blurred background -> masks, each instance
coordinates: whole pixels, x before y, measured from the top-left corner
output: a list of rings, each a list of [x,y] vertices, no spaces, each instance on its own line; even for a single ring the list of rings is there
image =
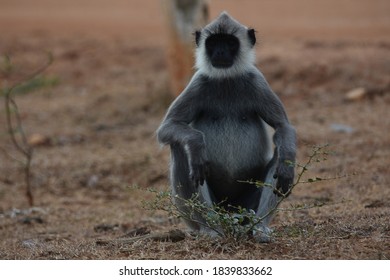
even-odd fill
[[[172,86],[172,55],[177,49],[172,43],[170,21],[164,6],[168,1],[119,0],[112,1],[0,0],[0,102],[4,103],[11,87],[23,82],[11,92],[20,114],[16,118],[14,106],[11,116],[22,124],[26,138],[24,142],[18,126],[11,129],[23,146],[32,150],[29,182],[34,200],[32,207],[26,197],[25,157],[11,141],[5,106],[0,105],[0,248],[0,259],[30,258],[34,259],[205,258],[263,258],[390,259],[390,192],[389,188],[390,140],[390,2],[386,0],[296,0],[292,1],[270,0],[210,0],[208,10],[210,21],[225,10],[242,23],[257,30],[257,64],[274,90],[282,100],[292,123],[298,131],[299,161],[304,163],[313,145],[331,144],[332,155],[327,160],[311,168],[309,176],[327,178],[348,174],[346,178],[298,186],[285,203],[326,203],[325,207],[279,213],[273,225],[278,235],[275,243],[231,245],[188,239],[181,243],[157,243],[149,240],[128,245],[125,250],[118,246],[98,246],[95,241],[100,238],[111,239],[150,232],[166,231],[174,227],[183,228],[182,224],[175,224],[163,213],[153,213],[142,208],[142,201],[154,197],[146,189],[150,187],[160,190],[168,188],[169,149],[160,149],[155,138],[155,132],[168,106],[178,93]],[[30,76],[48,62],[48,53],[52,54],[52,63],[37,75]]]
[[[224,10],[230,12],[233,16],[256,28],[260,34],[268,39],[279,38],[306,38],[329,39],[333,38],[356,39],[370,39],[387,38],[389,31],[389,3],[385,0],[366,1],[362,0],[321,1],[300,0],[286,1],[278,0],[274,1],[266,0],[261,1],[243,0],[239,2],[232,0],[214,0],[209,2],[211,19]],[[162,1],[118,0],[112,2],[101,0],[94,1],[90,0],[71,1],[39,0],[35,1],[21,0],[16,1],[8,0],[0,0],[0,29],[1,33],[30,32],[45,32],[53,34],[91,34],[105,36],[113,35],[130,37],[135,41],[139,40],[157,44],[164,40],[164,30],[163,17],[161,9]]]

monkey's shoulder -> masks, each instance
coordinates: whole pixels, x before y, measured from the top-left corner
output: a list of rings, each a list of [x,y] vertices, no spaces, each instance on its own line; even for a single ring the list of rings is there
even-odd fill
[[[256,96],[261,89],[261,84],[265,81],[263,77],[260,72],[257,73],[252,71],[235,77],[217,78],[211,78],[200,74],[194,87],[194,92],[199,95],[205,96],[213,96],[218,98],[223,97],[228,98],[228,97],[232,98],[236,97],[241,98],[245,98],[248,94]]]
[[[252,70],[242,75],[234,77],[218,78],[218,79],[209,77],[198,72],[196,73],[187,87],[175,102],[175,107],[180,108],[185,111],[189,111],[198,113],[202,112],[211,117],[218,114],[217,118],[221,115],[241,116],[245,116],[252,112],[258,113],[261,109],[264,98],[264,88],[267,88],[267,84],[262,74],[254,66]]]

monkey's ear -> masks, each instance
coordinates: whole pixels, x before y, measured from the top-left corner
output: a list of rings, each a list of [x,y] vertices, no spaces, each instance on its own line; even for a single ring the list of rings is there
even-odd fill
[[[248,36],[250,41],[253,47],[255,45],[256,41],[255,30],[253,29],[248,29]]]
[[[196,31],[195,32],[195,38],[196,46],[200,47],[199,46],[199,44],[201,33],[202,32],[198,30]]]

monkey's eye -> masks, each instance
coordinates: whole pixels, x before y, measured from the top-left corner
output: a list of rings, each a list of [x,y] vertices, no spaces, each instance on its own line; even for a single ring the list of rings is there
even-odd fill
[[[227,44],[229,49],[232,51],[234,51],[238,49],[239,47],[239,43],[238,41],[233,39],[229,39],[228,41],[227,39]]]
[[[213,36],[212,36],[208,38],[207,39],[205,43],[206,49],[210,52],[211,52],[217,47],[221,44],[221,40],[215,35]]]
[[[211,50],[215,48],[217,44],[218,43],[214,40],[207,40],[206,43],[206,48],[209,50]]]

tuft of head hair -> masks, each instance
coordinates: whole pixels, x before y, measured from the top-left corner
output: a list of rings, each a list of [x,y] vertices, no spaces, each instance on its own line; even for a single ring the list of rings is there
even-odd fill
[[[254,67],[255,61],[255,53],[254,46],[256,42],[255,32],[254,30],[243,25],[232,17],[226,12],[222,12],[216,19],[207,25],[201,30],[195,32],[196,52],[196,60],[195,67],[200,73],[212,78],[227,78],[241,75],[245,73],[250,69]],[[206,53],[205,42],[208,37],[216,34],[227,34],[236,36],[240,43],[239,51],[233,65],[228,68],[215,68],[210,62]]]

